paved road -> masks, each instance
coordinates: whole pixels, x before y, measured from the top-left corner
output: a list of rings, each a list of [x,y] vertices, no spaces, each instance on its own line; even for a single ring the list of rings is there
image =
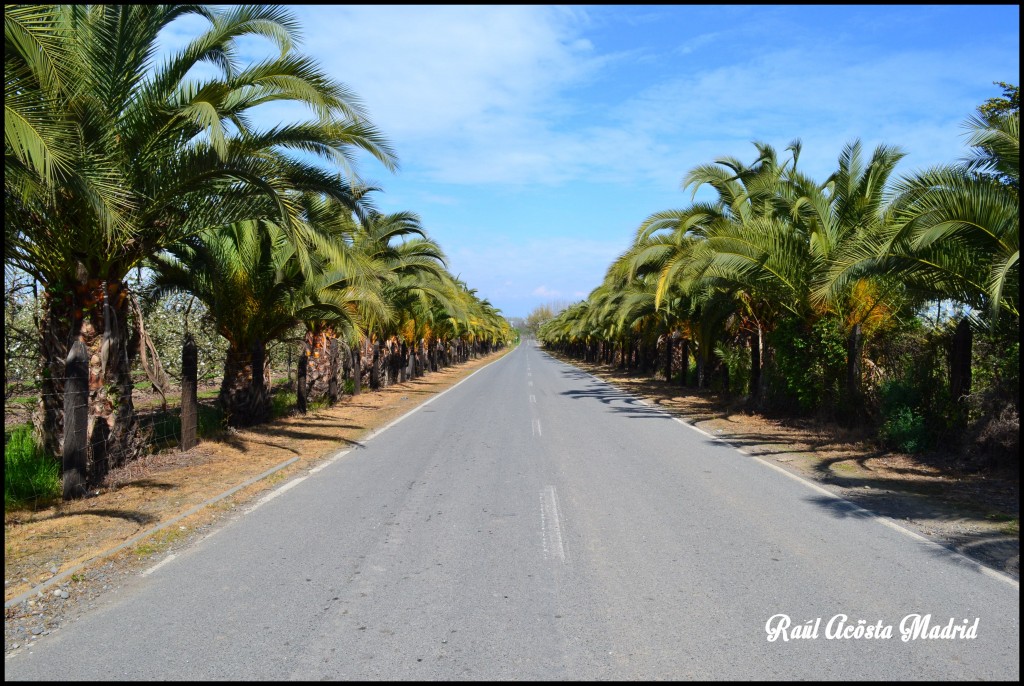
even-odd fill
[[[647,407],[527,343],[372,439],[126,587],[118,598],[5,661],[5,679],[1008,679],[1019,680],[1019,591],[1017,585],[935,545],[914,538]],[[901,639],[900,623],[912,615],[931,615],[931,626],[971,627],[975,637]],[[848,629],[871,626],[882,638],[829,638],[843,614]],[[790,617],[789,641],[769,641],[765,625],[777,614]],[[796,628],[815,625],[818,638],[797,638]]]

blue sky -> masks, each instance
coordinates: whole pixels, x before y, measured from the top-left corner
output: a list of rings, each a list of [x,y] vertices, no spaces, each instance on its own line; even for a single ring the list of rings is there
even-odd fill
[[[795,138],[802,140],[801,168],[824,181],[845,144],[859,137],[868,152],[881,143],[901,146],[906,153],[901,173],[964,156],[962,123],[985,99],[1002,95],[994,80],[1019,84],[1019,6],[845,6],[326,6],[292,7],[303,31],[302,51],[316,58],[331,75],[354,90],[398,153],[402,169],[393,175],[369,157],[360,159],[358,174],[382,188],[375,201],[382,211],[414,210],[449,255],[449,268],[509,317],[526,316],[536,305],[580,300],[601,282],[608,264],[628,247],[637,226],[651,213],[688,204],[679,182],[689,169],[727,155],[752,163],[756,139],[782,150]],[[268,108],[267,123],[286,115]]]

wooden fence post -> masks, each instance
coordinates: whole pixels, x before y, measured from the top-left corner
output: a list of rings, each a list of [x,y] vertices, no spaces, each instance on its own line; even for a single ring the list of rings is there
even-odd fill
[[[197,385],[197,348],[194,338],[191,333],[185,333],[182,351],[181,412],[180,418],[181,426],[181,440],[179,446],[180,451],[188,451],[197,444],[197,424],[198,416]]]
[[[331,404],[337,403],[339,396],[339,387],[338,380],[340,352],[339,343],[337,338],[331,338],[328,346],[329,362],[328,393],[328,397]]]
[[[302,352],[299,357],[296,380],[297,404],[298,411],[304,415],[307,411],[307,395],[308,391],[307,384],[308,360],[308,346],[304,344]]]
[[[62,483],[64,500],[82,497],[86,494],[88,398],[89,384],[88,356],[83,342],[75,341],[66,360],[66,377],[64,395],[64,418],[62,464]]]
[[[361,391],[361,342],[358,342],[353,349],[352,361],[353,367],[353,377],[354,381],[353,390],[353,395],[359,395]]]

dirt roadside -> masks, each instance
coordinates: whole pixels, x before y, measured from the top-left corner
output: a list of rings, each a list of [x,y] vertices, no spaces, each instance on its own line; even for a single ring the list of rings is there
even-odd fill
[[[242,512],[270,489],[308,470],[346,448],[357,448],[367,436],[507,353],[503,351],[411,381],[346,398],[333,408],[284,418],[251,429],[227,432],[216,440],[206,440],[188,452],[167,451],[143,459],[112,475],[108,485],[87,498],[35,511],[5,512],[5,604],[31,591],[30,596],[5,608],[5,653],[26,648],[116,594],[127,578],[143,571],[175,551],[191,545]],[[141,535],[145,536],[112,554],[106,554]],[[162,525],[166,526],[148,537],[144,534]],[[204,506],[235,488],[233,493]]]
[[[608,382],[624,392],[643,399],[747,453],[805,479],[850,502],[860,509],[823,495],[812,499],[836,517],[884,516],[911,531],[1015,579],[1019,579],[1019,470],[979,470],[955,454],[908,455],[879,449],[868,437],[833,426],[822,426],[810,421],[781,421],[746,413],[719,400],[715,395],[628,374],[613,367],[579,362],[552,355]]]

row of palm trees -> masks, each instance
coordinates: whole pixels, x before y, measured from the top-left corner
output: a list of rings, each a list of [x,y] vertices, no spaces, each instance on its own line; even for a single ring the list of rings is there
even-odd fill
[[[264,422],[270,417],[270,365],[266,354],[268,343],[285,339],[296,325],[302,326],[304,335],[301,363],[306,381],[304,401],[336,401],[340,394],[338,375],[344,365],[358,390],[364,367],[374,385],[383,385],[372,366],[402,361],[403,380],[438,368],[437,351],[447,354],[450,346],[482,353],[511,340],[511,328],[497,310],[447,271],[441,246],[428,237],[417,216],[410,212],[383,214],[371,209],[362,216],[321,197],[306,196],[304,215],[329,242],[330,253],[313,250],[310,267],[302,269],[296,248],[274,222],[248,221],[206,230],[193,239],[182,241],[150,260],[154,275],[143,295],[154,300],[174,291],[192,295],[204,305],[218,332],[228,343],[219,401],[229,424],[241,426]]]
[[[904,152],[882,144],[867,156],[859,140],[845,146],[834,171],[823,183],[810,178],[799,168],[800,142],[791,143],[781,155],[768,144],[754,143],[758,155],[750,165],[729,156],[691,169],[683,180],[683,189],[714,191],[711,200],[652,214],[639,226],[632,245],[609,266],[604,281],[585,300],[568,308],[542,326],[539,337],[549,346],[588,359],[650,369],[664,361],[671,377],[673,355],[681,352],[684,384],[690,355],[695,359],[697,385],[707,386],[712,366],[728,381],[726,360],[742,349],[749,359],[745,392],[754,406],[761,404],[767,387],[763,373],[776,355],[770,334],[785,330],[808,337],[816,325],[829,321],[846,339],[845,399],[856,402],[860,388],[864,341],[891,329],[894,322],[938,301],[957,304],[966,316],[961,328],[967,331],[1004,326],[1019,332],[1019,109],[974,115],[967,123],[973,153],[969,159],[895,179],[894,171]],[[966,378],[953,379],[954,397],[969,392],[970,338],[952,353],[968,356]],[[808,368],[817,363],[809,358],[801,363]]]
[[[287,9],[271,6],[123,5],[5,6],[5,264],[30,274],[44,288],[41,322],[42,393],[36,424],[40,441],[51,454],[61,456],[65,362],[75,341],[84,343],[90,364],[89,431],[95,456],[115,465],[140,453],[139,423],[132,404],[132,367],[139,350],[145,351],[137,297],[125,280],[132,271],[148,266],[155,275],[149,294],[171,289],[186,290],[206,305],[229,346],[221,400],[232,422],[245,425],[267,418],[264,347],[298,322],[305,324],[311,360],[336,337],[352,346],[362,340],[403,334],[407,342],[470,337],[494,343],[508,339],[509,329],[500,313],[446,271],[443,254],[412,213],[380,214],[372,203],[372,193],[352,171],[357,152],[367,153],[392,172],[398,169],[397,156],[352,92],[297,50],[298,25]],[[166,28],[186,15],[204,19],[207,28],[178,50],[159,52]],[[307,118],[264,127],[255,124],[260,105],[301,105]],[[248,65],[240,59],[240,44],[255,37],[271,42],[277,55]]]

